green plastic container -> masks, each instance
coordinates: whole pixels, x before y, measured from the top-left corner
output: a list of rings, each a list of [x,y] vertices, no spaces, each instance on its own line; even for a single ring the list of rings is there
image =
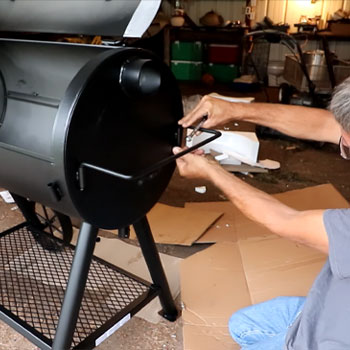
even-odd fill
[[[239,66],[235,65],[219,64],[209,63],[205,68],[206,72],[212,75],[217,82],[228,83],[233,82],[233,80],[239,76]]]
[[[171,69],[177,80],[190,80],[195,81],[200,80],[202,76],[203,66],[202,62],[184,61],[171,61]]]
[[[202,61],[203,52],[202,47],[202,43],[198,41],[194,42],[176,41],[172,43],[171,48],[171,59],[173,60],[196,61]]]

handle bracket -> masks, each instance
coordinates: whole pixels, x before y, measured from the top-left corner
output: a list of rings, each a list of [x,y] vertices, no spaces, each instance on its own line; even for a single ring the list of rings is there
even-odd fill
[[[211,134],[213,135],[195,145],[184,150],[176,154],[173,154],[163,159],[135,174],[125,174],[117,172],[92,164],[86,162],[82,162],[79,167],[77,172],[77,176],[80,190],[83,191],[86,186],[85,175],[86,169],[91,169],[95,171],[103,173],[121,179],[129,181],[140,181],[140,184],[142,184],[144,179],[148,176],[149,177],[154,177],[154,173],[161,168],[175,160],[180,157],[195,150],[221,136],[221,134],[219,131],[210,129],[200,128],[199,131]]]

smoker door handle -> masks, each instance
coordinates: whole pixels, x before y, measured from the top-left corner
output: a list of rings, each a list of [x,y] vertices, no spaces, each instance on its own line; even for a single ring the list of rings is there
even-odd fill
[[[7,91],[5,81],[2,73],[0,69],[0,127],[1,127],[4,121],[5,116],[6,112],[7,102]]]
[[[140,184],[142,184],[144,179],[148,176],[150,178],[154,177],[154,172],[155,172],[162,167],[170,163],[178,158],[199,148],[208,143],[221,136],[221,132],[214,130],[210,129],[200,128],[199,131],[211,134],[213,135],[195,145],[184,150],[176,154],[173,154],[161,160],[147,168],[136,174],[126,174],[120,173],[88,163],[84,162],[80,164],[78,171],[78,178],[80,190],[83,191],[85,188],[85,172],[87,168],[112,176],[125,180],[134,181],[140,181]]]

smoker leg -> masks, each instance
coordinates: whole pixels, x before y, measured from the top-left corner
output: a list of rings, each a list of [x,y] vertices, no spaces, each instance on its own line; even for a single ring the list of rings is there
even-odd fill
[[[28,201],[27,199],[11,192],[11,194],[15,201],[18,207],[21,211],[25,219],[28,223],[30,225],[38,229],[39,229],[43,226],[42,225],[35,212],[35,202]]]
[[[90,225],[84,221],[81,226],[76,247],[69,278],[62,306],[57,329],[52,348],[54,350],[70,349],[76,324],[78,317],[88,275],[89,269],[98,232],[98,228]]]
[[[175,321],[178,315],[178,312],[175,306],[163,268],[160,259],[149,224],[147,219],[148,218],[144,217],[133,225],[143,254],[150,273],[154,284],[160,288],[160,293],[159,298],[163,309],[162,314],[165,318],[171,321]]]
[[[118,230],[118,237],[121,238],[129,238],[130,236],[130,227],[128,226],[121,228]]]

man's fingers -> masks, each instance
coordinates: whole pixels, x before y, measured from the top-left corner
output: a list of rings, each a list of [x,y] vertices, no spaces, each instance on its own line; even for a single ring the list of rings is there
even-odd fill
[[[178,153],[183,151],[187,148],[181,148],[177,146],[175,148],[174,146],[172,150],[174,154],[178,154]],[[205,153],[203,149],[196,149],[190,153],[193,153],[191,154],[199,155],[203,155]]]
[[[209,118],[209,106],[205,97],[204,96],[197,106],[184,117],[179,121],[179,124],[183,126],[185,128],[195,124],[197,121],[203,118],[206,114]]]
[[[173,151],[174,154],[176,154],[182,151],[183,149],[179,147],[173,147],[172,151]]]
[[[205,153],[203,149],[197,149],[192,152],[192,153],[196,155],[204,155],[204,153]]]
[[[195,110],[190,113],[179,121],[179,125],[181,125],[185,128],[195,125],[199,120],[203,118],[203,116],[208,115],[208,111],[206,109],[202,108],[198,109],[200,110]],[[204,126],[206,122],[202,125]]]

